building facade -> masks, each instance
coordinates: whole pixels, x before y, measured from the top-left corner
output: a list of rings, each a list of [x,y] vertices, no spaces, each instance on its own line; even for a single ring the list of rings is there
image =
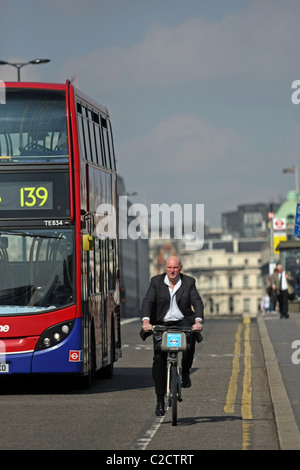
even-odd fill
[[[212,315],[228,315],[241,314],[255,317],[259,311],[261,300],[265,292],[265,287],[262,280],[261,271],[261,253],[260,249],[263,242],[262,240],[234,239],[226,242],[219,240],[207,242],[201,251],[195,252],[186,252],[181,255],[181,258],[185,273],[196,278],[197,287],[205,305],[205,313]]]
[[[268,213],[271,211],[275,212],[279,208],[280,204],[278,203],[271,203],[267,204],[263,203],[258,203],[254,204],[246,204],[238,206],[237,210],[224,213],[222,213],[221,220],[223,233],[232,235],[239,238],[247,238],[266,237],[268,230]]]

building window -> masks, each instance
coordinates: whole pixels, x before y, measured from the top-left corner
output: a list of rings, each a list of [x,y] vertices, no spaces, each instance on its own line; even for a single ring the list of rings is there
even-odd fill
[[[228,288],[231,289],[233,288],[233,278],[230,276],[228,279]]]
[[[243,286],[244,288],[248,288],[249,286],[249,279],[248,275],[244,275],[243,278]]]
[[[234,301],[233,297],[230,297],[229,300],[229,312],[232,313],[234,312]]]
[[[249,313],[250,311],[250,300],[249,298],[245,298],[243,302],[243,309],[244,313]]]

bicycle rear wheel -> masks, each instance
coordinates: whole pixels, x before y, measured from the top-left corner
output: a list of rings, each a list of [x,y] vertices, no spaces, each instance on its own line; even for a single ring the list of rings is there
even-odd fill
[[[172,405],[171,403],[172,409],[172,425],[175,426],[177,425],[177,369],[176,365],[172,365],[171,368],[171,387]]]

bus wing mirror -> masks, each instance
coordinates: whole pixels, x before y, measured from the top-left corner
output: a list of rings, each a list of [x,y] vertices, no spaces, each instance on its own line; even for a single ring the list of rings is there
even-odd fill
[[[94,249],[94,237],[91,235],[84,234],[82,237],[82,246],[84,251],[93,251]]]

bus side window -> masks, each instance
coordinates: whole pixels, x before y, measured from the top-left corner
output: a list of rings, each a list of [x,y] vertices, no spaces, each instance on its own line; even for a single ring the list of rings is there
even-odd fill
[[[109,124],[109,135],[108,133],[109,140],[110,152],[111,156],[112,170],[116,171],[116,166],[114,150],[113,137],[111,125],[110,121]]]
[[[92,121],[90,122],[91,132],[91,138],[93,142],[92,147],[93,145],[93,151],[94,153],[93,160],[97,165],[101,165],[101,149],[99,149],[99,146],[97,140],[97,127],[99,123],[99,117],[93,110],[91,113],[92,117]]]
[[[88,118],[87,120],[88,111],[87,109],[82,107],[83,111],[86,116],[87,117],[83,116],[83,132],[85,144],[86,153],[85,157],[88,161],[92,161],[91,154],[90,138],[89,129]]]
[[[101,166],[105,166],[104,164],[103,157],[103,153],[102,149],[101,140],[100,134],[101,130],[100,126],[95,124],[95,134],[96,144],[98,155],[98,164]]]
[[[86,160],[86,148],[84,136],[83,131],[83,120],[82,116],[78,115],[78,122],[79,142],[81,151],[83,154],[83,156]]]
[[[91,151],[91,155],[92,161],[96,164],[98,164],[98,160],[97,155],[95,143],[94,126],[92,121],[89,121],[89,131],[90,135]]]
[[[105,279],[105,270],[106,272],[105,265],[105,259],[106,261],[105,252],[105,240],[99,240],[100,258],[100,292],[104,293]]]
[[[95,292],[95,247],[93,250],[88,252],[89,260],[89,292],[90,294],[94,294]]]
[[[107,124],[105,119],[101,117],[101,124],[102,134],[103,152],[105,167],[109,169],[111,168],[109,157],[108,145],[107,136]]]
[[[108,259],[109,263],[108,269],[109,277],[109,290],[115,290],[116,284],[116,268],[115,251],[115,247],[116,243],[115,240],[110,240],[108,241],[109,251],[109,255]]]
[[[95,244],[95,293],[99,293],[103,292],[102,284],[102,280],[101,263],[101,250],[100,252],[101,245],[100,247],[101,241],[96,239]]]

